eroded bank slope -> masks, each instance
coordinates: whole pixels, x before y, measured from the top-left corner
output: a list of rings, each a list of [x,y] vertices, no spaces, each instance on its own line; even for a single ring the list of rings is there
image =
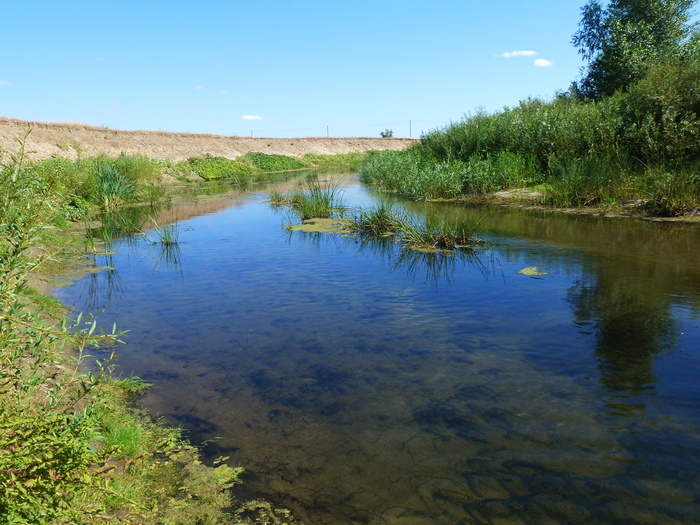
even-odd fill
[[[403,150],[418,139],[380,138],[332,138],[321,137],[299,138],[256,138],[207,134],[176,133],[157,131],[125,131],[79,124],[31,122],[0,117],[0,150],[14,150],[17,145],[16,141],[28,128],[32,129],[26,145],[29,160],[36,160],[57,156],[73,159],[98,155],[117,156],[122,153],[130,155],[140,154],[152,158],[180,160],[207,154],[232,158],[251,152],[259,152],[300,157],[306,154],[337,154],[378,150]]]

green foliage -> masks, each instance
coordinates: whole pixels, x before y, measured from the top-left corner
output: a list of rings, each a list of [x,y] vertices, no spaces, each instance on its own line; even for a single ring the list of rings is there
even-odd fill
[[[596,156],[589,156],[581,158],[557,158],[552,160],[550,168],[549,190],[545,195],[545,203],[557,206],[590,206],[604,204],[612,204],[619,195],[620,189],[625,186],[626,178],[625,173],[612,159]]]
[[[671,60],[658,63],[649,68],[646,78],[632,85],[621,100],[620,109],[621,138],[623,147],[628,151],[629,155],[639,159],[648,164],[663,164],[680,159],[697,159],[700,153],[700,56],[686,60]]]
[[[230,179],[236,182],[243,182],[247,180],[247,176],[253,172],[253,168],[251,164],[245,161],[233,160],[222,157],[207,154],[201,157],[194,157],[187,160],[193,172],[205,180]]]
[[[68,197],[62,206],[62,211],[65,218],[71,221],[78,221],[87,217],[93,206],[84,198],[77,195],[69,195]]]
[[[663,216],[677,216],[696,212],[700,207],[700,167],[697,163],[693,166],[685,167],[677,173],[670,173],[663,171],[650,171],[647,176],[644,194],[646,198],[644,202],[645,209],[654,215]]]
[[[273,154],[268,154],[257,152],[250,152],[242,157],[255,167],[266,172],[271,172],[297,170],[310,167],[310,164],[304,160],[283,155]]]
[[[584,97],[599,100],[620,90],[625,90],[633,83],[644,78],[650,65],[660,58],[679,57],[685,54],[694,26],[688,23],[695,0],[611,0],[604,9],[599,0],[590,0],[582,9],[582,17],[578,30],[573,37],[573,43],[578,49],[583,58],[590,61],[586,73],[577,89]]]
[[[303,156],[302,160],[310,166],[322,168],[323,167],[348,166],[359,166],[365,158],[365,154],[352,152],[349,153],[329,155],[311,154],[307,154]]]
[[[98,163],[96,167],[96,173],[98,184],[98,190],[101,206],[106,210],[112,210],[120,207],[127,203],[132,202],[136,200],[136,190],[134,182],[121,170],[115,165],[111,163]]]

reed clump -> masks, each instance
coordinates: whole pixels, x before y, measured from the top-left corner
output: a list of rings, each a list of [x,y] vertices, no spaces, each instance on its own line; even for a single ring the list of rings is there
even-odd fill
[[[397,242],[407,248],[421,250],[425,249],[448,250],[453,250],[461,248],[469,249],[475,244],[481,242],[475,235],[479,225],[472,222],[431,214],[424,218],[420,218],[384,201],[380,201],[372,207],[365,209],[359,209],[347,219],[346,230],[368,237],[380,238],[394,236]]]
[[[342,201],[343,188],[341,183],[319,181],[316,177],[306,177],[291,193],[283,194],[273,191],[270,194],[269,202],[274,205],[288,205],[299,218],[303,221],[314,218],[326,219],[339,217],[344,213],[345,207]]]

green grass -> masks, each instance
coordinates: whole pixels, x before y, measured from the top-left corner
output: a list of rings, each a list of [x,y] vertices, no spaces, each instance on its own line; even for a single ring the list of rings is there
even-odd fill
[[[208,154],[201,157],[194,157],[187,160],[189,166],[194,173],[205,180],[229,179],[235,182],[241,183],[249,180],[250,176],[253,172],[253,167],[251,163],[246,161],[232,160],[224,157],[214,156]]]
[[[259,152],[250,152],[240,158],[244,159],[257,169],[267,172],[289,171],[298,170],[311,167],[310,164],[304,160],[288,156],[276,154],[267,154]]]
[[[394,234],[399,231],[404,221],[403,215],[393,206],[389,203],[382,200],[377,203],[372,207],[365,209],[360,208],[349,218],[349,228],[354,231],[371,236],[380,237]]]
[[[383,201],[379,201],[376,205],[367,209],[359,209],[347,220],[347,229],[365,236],[378,238],[395,235],[396,241],[408,248],[420,249],[454,250],[460,248],[468,248],[480,241],[474,236],[479,224],[430,214],[425,220],[393,206]]]
[[[366,154],[362,153],[354,153],[350,153],[329,155],[313,154],[307,154],[302,157],[303,161],[314,167],[322,168],[331,167],[359,167],[366,157]]]
[[[294,191],[288,194],[282,194],[275,191],[271,191],[269,202],[276,206],[288,205],[302,221],[314,218],[332,218],[342,214],[345,210],[341,196],[343,189],[340,184],[323,182],[315,178],[306,178]]]

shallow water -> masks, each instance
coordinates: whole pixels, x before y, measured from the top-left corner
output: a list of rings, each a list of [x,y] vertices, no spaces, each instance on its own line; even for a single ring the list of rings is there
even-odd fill
[[[403,203],[411,211],[448,214],[481,221],[479,236],[486,241],[471,257],[402,253],[395,245],[327,234],[289,233],[281,226],[289,218],[264,203],[266,193],[226,200],[210,214],[179,221],[180,253],[167,255],[146,241],[114,241],[115,255],[98,257],[97,265],[113,267],[57,290],[58,298],[80,310],[105,310],[99,321],[130,330],[118,361],[123,374],[135,374],[156,385],[142,405],[188,428],[195,442],[220,437],[204,450],[211,457],[224,454],[248,469],[239,497],[263,496],[292,509],[308,523],[362,523],[421,524],[700,523],[700,276],[698,227],[550,214],[525,210]],[[368,204],[375,198],[350,177],[344,197],[346,204]],[[547,275],[527,276],[518,271],[534,266]]]

